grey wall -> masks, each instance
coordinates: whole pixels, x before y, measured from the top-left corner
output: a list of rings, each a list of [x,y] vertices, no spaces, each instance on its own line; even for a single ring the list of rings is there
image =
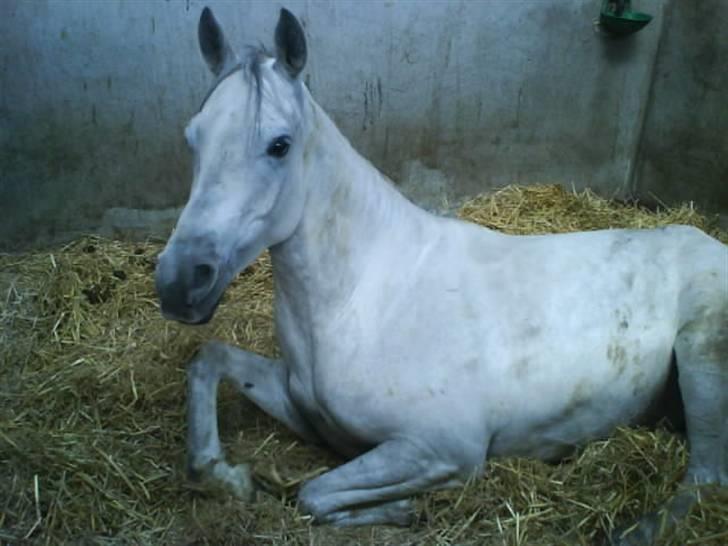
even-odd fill
[[[728,213],[728,32],[725,26],[728,19],[728,3],[724,0],[702,0],[690,2],[671,1],[665,14],[665,29],[660,44],[646,119],[642,135],[635,183],[637,192],[648,200],[654,195],[667,202],[692,200],[702,207],[718,212]]]
[[[632,39],[615,40],[596,34],[591,23],[599,11],[600,0],[360,1],[292,0],[284,3],[303,21],[310,42],[306,79],[314,95],[358,148],[417,200],[431,206],[508,183],[559,182],[578,187],[589,186],[604,194],[625,196],[636,190],[661,192],[662,149],[673,146],[656,135],[672,129],[661,115],[681,92],[680,79],[700,76],[677,54],[685,44],[662,28],[676,19],[672,6],[679,0],[641,0],[634,2],[656,19]],[[182,140],[182,127],[198,106],[211,80],[197,52],[196,25],[202,5],[210,4],[235,45],[271,41],[280,3],[248,1],[41,1],[5,0],[0,5],[0,247],[8,248],[66,237],[75,232],[97,229],[103,221],[143,230],[158,215],[128,214],[123,209],[166,209],[184,204],[189,184],[188,159]],[[701,195],[709,197],[727,159],[712,158],[718,167],[703,178]],[[709,119],[684,128],[688,136],[710,122],[717,132],[727,124],[707,108]],[[653,83],[653,74],[674,70],[674,86]],[[683,25],[678,32],[690,44],[697,38],[692,27]],[[705,42],[718,41],[721,30],[717,21]],[[687,112],[674,111],[669,123],[680,125]],[[166,226],[175,213],[168,210],[161,215]],[[685,192],[675,190],[669,197],[684,198]],[[702,61],[717,63],[717,54]]]

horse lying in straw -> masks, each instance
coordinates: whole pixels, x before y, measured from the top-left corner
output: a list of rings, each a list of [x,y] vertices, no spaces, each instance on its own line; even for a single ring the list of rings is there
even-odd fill
[[[282,357],[274,361],[219,342],[205,345],[189,366],[189,464],[192,472],[220,482],[243,497],[249,482],[244,467],[227,465],[218,439],[216,396],[219,380],[232,379],[247,397],[305,439],[326,444],[351,461],[304,484],[299,494],[299,507],[319,521],[343,525],[386,523],[407,524],[411,518],[411,496],[423,490],[455,486],[483,470],[486,457],[517,455],[556,460],[580,443],[609,434],[617,425],[640,423],[658,416],[670,395],[682,396],[691,456],[683,487],[659,517],[646,517],[627,540],[652,541],[659,526],[687,513],[701,484],[728,484],[728,248],[695,228],[678,226],[646,231],[617,230],[542,236],[508,236],[461,221],[430,215],[403,198],[389,181],[351,147],[300,80],[308,52],[303,31],[294,16],[282,9],[275,33],[276,58],[254,50],[241,60],[233,53],[211,11],[205,7],[199,22],[199,46],[217,82],[184,132],[194,155],[194,178],[189,200],[159,261],[156,279],[163,314],[168,318],[191,324],[208,322],[229,282],[268,247],[273,263],[277,336]]]

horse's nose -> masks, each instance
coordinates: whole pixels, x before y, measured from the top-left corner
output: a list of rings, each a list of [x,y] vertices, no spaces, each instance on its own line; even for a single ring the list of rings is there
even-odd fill
[[[160,301],[163,314],[171,318],[182,320],[192,320],[197,308],[205,303],[213,290],[218,276],[218,269],[212,256],[203,257],[171,252],[164,252],[159,258],[155,278],[156,288]]]

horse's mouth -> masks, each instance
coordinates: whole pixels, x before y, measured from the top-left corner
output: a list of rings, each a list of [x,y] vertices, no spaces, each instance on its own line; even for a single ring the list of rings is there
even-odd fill
[[[161,302],[160,308],[163,317],[168,320],[173,320],[180,323],[194,326],[207,324],[213,317],[222,300],[223,292],[210,304],[204,305],[195,307],[187,307],[181,310],[178,308],[172,310],[165,307],[164,301]],[[199,311],[202,306],[202,312]]]
[[[213,317],[220,302],[222,298],[218,298],[208,312],[204,315],[198,319],[186,322],[186,324],[193,325],[203,325],[209,323]]]
[[[213,317],[219,305],[222,300],[223,292],[216,300],[207,313],[198,320],[188,324],[195,325],[202,325],[208,323]]]

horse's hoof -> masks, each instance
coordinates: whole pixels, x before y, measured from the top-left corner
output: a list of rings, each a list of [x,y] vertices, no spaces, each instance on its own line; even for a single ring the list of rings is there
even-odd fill
[[[218,463],[214,466],[213,473],[213,478],[223,483],[236,498],[248,502],[253,502],[255,495],[255,488],[253,483],[251,470],[249,465],[245,464],[239,464],[232,467],[223,461]]]
[[[191,469],[190,476],[198,488],[210,493],[218,493],[229,494],[242,501],[251,502],[255,501],[255,494],[256,490],[253,482],[250,464],[239,464],[232,466],[224,461],[211,461],[204,466]]]

